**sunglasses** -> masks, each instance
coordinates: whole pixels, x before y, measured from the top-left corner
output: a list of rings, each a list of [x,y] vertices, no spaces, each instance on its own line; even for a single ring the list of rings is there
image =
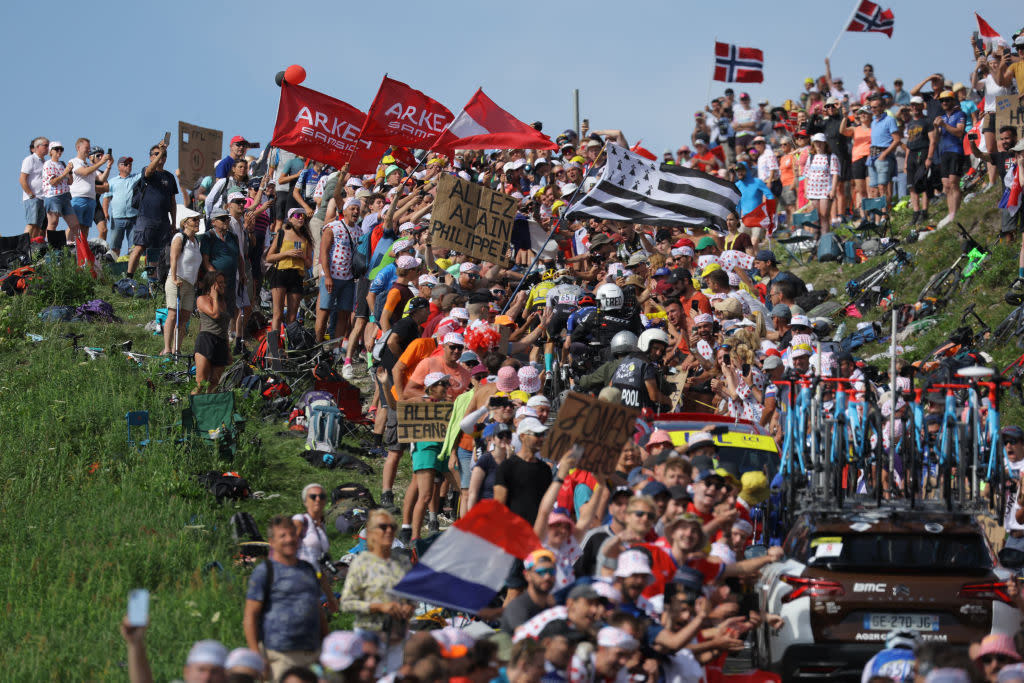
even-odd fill
[[[383,524],[376,525],[375,528],[384,531],[394,531],[397,529],[397,525],[393,523],[381,523]]]
[[[474,280],[479,279],[480,275],[476,273],[470,272],[466,274],[469,279],[470,279]]]
[[[645,517],[650,520],[656,519],[657,515],[653,512],[638,510],[633,510],[628,512],[633,515],[641,518]]]
[[[452,350],[460,352],[463,351],[465,347],[463,345],[455,344],[449,344],[448,347],[451,351]]]
[[[451,386],[450,382],[446,380],[445,380],[438,382],[431,386],[441,386],[447,388]]]
[[[535,568],[531,570],[540,577],[553,576],[556,570],[552,567],[545,567],[543,568]]]
[[[1004,437],[1003,442],[1007,445],[1014,445],[1020,443],[1021,440],[1016,438],[1010,437]]]
[[[320,493],[322,494],[318,494],[312,493],[308,495],[308,498],[314,500],[325,500],[326,498],[326,494]]]
[[[997,654],[987,654],[978,658],[978,661],[983,665],[987,665],[994,662],[1002,664],[1009,664],[1017,661],[1005,655]]]
[[[60,146],[56,147],[52,147],[50,148],[51,150],[62,151],[64,150],[64,147]]]

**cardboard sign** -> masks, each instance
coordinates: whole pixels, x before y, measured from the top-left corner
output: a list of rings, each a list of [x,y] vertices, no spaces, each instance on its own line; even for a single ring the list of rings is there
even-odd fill
[[[434,247],[454,250],[472,257],[501,265],[508,265],[508,253],[511,232],[516,213],[516,200],[512,197],[444,173],[440,178],[435,201],[432,209],[431,230]]]
[[[593,473],[606,474],[613,471],[623,445],[633,437],[639,411],[620,404],[603,401],[588,395],[569,392],[560,407],[554,425],[548,430],[542,453],[544,458],[554,461],[558,460],[576,443],[585,450],[578,466]]]
[[[446,434],[451,413],[453,409],[453,402],[417,402],[401,401],[397,403],[398,423],[398,442],[403,443],[409,443],[421,441],[432,441],[443,442]]]
[[[178,167],[180,171],[179,182],[182,188],[192,189],[204,176],[213,175],[215,166],[221,157],[223,131],[200,127],[179,120],[178,125]]]
[[[1018,95],[1002,95],[996,97],[995,113],[996,119],[996,123],[995,128],[997,132],[1000,127],[1006,125],[1012,125],[1018,132],[1018,139],[1024,138],[1024,105]]]

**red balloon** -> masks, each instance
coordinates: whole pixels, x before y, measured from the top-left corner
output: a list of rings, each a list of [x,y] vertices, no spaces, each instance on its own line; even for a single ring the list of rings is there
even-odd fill
[[[302,84],[306,77],[306,71],[301,65],[291,65],[284,71],[284,79],[288,82],[294,85]]]

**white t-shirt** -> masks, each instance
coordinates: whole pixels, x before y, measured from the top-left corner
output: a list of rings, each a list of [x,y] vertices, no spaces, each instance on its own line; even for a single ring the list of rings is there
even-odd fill
[[[72,198],[82,197],[92,199],[96,199],[96,191],[95,187],[97,174],[95,171],[84,176],[78,174],[79,169],[87,168],[92,165],[87,158],[85,161],[75,156],[70,162],[74,169],[72,176],[72,181],[70,191]]]
[[[668,661],[664,669],[664,683],[702,683],[706,680],[703,667],[696,659],[692,651],[684,647],[669,657]]]
[[[33,153],[27,156],[23,161],[21,165],[21,173],[27,174],[27,181],[33,195],[38,198],[42,197],[43,186],[42,181],[42,170],[46,159],[40,157]],[[23,191],[23,200],[31,198],[28,194]]]
[[[996,105],[996,97],[1010,93],[1010,88],[998,85],[995,80],[990,72],[982,81],[984,85],[983,96],[984,94],[984,113],[994,113]]]
[[[733,125],[735,129],[738,124],[758,123],[760,120],[760,110],[752,107],[748,109],[740,105],[733,109]],[[757,130],[740,130],[737,128],[736,132],[737,136],[755,135]]]
[[[1004,528],[1007,532],[1012,531],[1024,531],[1024,525],[1017,523],[1016,518],[1016,512],[1018,508],[1017,499],[1017,488],[1019,484],[1020,471],[1024,471],[1024,459],[1015,462],[1007,460],[1008,471],[1007,475],[1009,487],[1008,485],[1006,512],[1004,519]]]

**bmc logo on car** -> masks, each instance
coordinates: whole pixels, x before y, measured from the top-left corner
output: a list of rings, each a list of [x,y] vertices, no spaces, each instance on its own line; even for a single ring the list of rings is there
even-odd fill
[[[886,590],[886,583],[872,583],[856,582],[853,587],[853,592],[878,593],[884,593]]]

